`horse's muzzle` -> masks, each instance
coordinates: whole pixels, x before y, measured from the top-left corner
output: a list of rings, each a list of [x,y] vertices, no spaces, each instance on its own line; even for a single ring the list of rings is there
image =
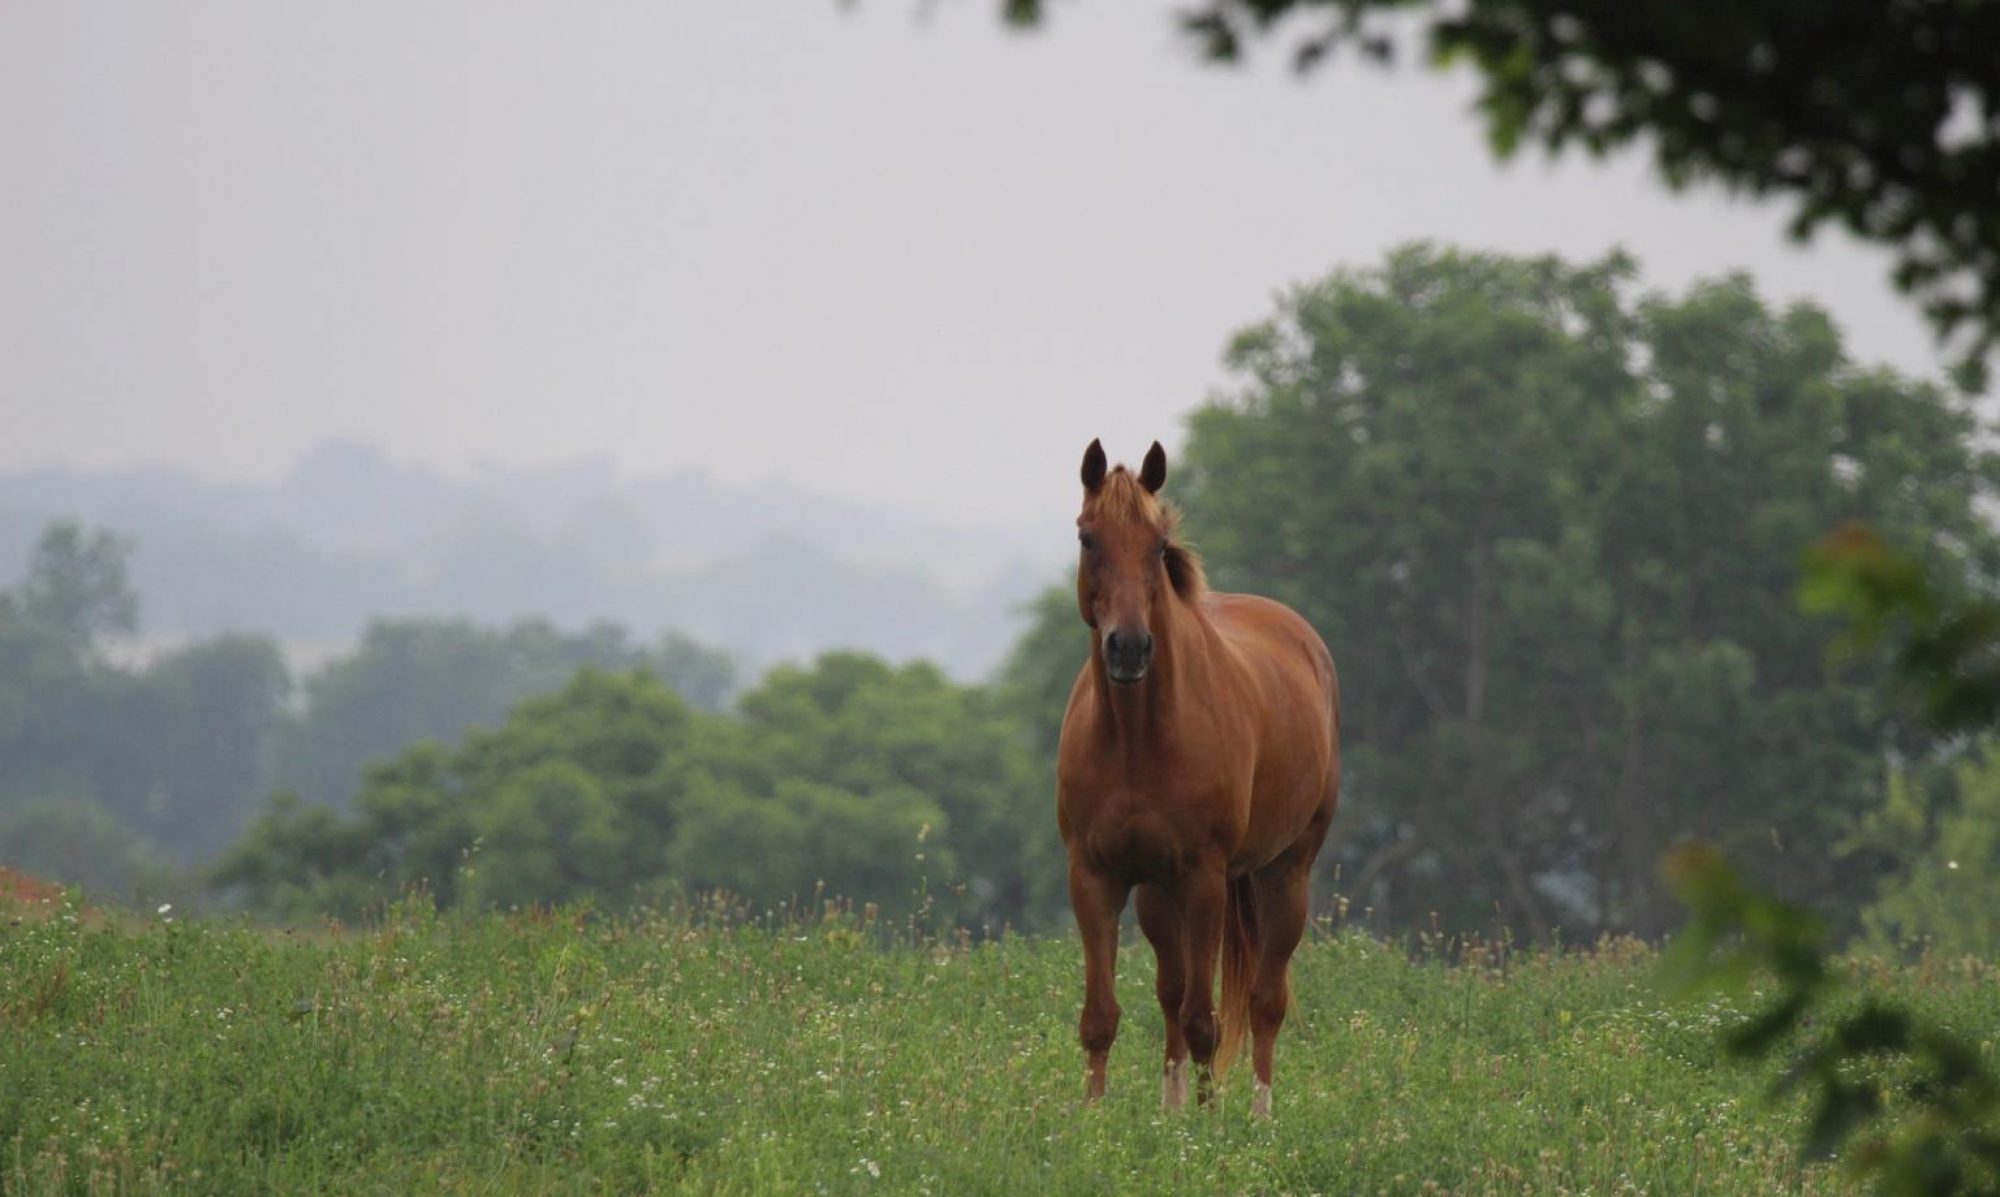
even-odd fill
[[[1154,647],[1154,640],[1150,633],[1142,632],[1136,635],[1123,634],[1113,631],[1106,634],[1103,650],[1108,674],[1113,682],[1123,685],[1135,684],[1143,680],[1149,667]]]

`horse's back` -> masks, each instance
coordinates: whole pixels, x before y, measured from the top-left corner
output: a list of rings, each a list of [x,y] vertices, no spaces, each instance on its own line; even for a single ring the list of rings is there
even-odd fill
[[[1338,682],[1332,657],[1322,638],[1307,620],[1285,604],[1257,595],[1211,592],[1203,597],[1204,609],[1220,635],[1235,650],[1242,661],[1268,685],[1276,685],[1283,696],[1294,700],[1305,690],[1317,691],[1336,725],[1338,714]]]

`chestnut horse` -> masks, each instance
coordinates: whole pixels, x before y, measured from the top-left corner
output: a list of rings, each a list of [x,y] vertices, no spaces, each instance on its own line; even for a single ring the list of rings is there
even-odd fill
[[[1165,453],[1155,442],[1136,477],[1122,465],[1107,473],[1104,449],[1094,440],[1083,458],[1077,603],[1096,647],[1073,687],[1062,729],[1058,766],[1058,821],[1067,851],[1070,894],[1084,952],[1085,996],[1078,1029],[1088,1064],[1087,1100],[1100,1098],[1121,1013],[1113,990],[1120,915],[1135,888],[1139,922],[1157,957],[1156,992],[1167,1024],[1162,1104],[1176,1109],[1185,1102],[1190,1053],[1202,1102],[1239,1051],[1246,1025],[1253,1037],[1254,1115],[1270,1114],[1274,1042],[1290,1002],[1289,966],[1308,919],[1310,875],[1337,805],[1339,693],[1331,655],[1312,627],[1294,611],[1267,598],[1208,592],[1199,558],[1175,539],[1176,513],[1156,497],[1167,475]],[[1213,991],[1219,956],[1223,978],[1220,1020]]]

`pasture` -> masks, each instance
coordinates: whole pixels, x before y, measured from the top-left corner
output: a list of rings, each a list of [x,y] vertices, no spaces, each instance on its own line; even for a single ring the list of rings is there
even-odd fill
[[[1083,1069],[1074,1029],[1081,992],[1078,947],[1067,938],[974,943],[870,926],[853,917],[745,920],[712,910],[621,918],[582,915],[441,916],[411,901],[371,928],[289,933],[148,914],[104,917],[70,907],[0,918],[0,1192],[699,1193],[1839,1193],[1852,1185],[1836,1168],[1795,1164],[1799,1112],[1762,1099],[1764,1079],[1721,1060],[1715,1032],[1734,1015],[1728,1001],[1670,1004],[1650,985],[1651,953],[1628,941],[1574,953],[1402,952],[1359,933],[1316,928],[1296,958],[1297,1007],[1278,1048],[1276,1120],[1252,1121],[1248,1067],[1232,1071],[1217,1106],[1168,1116],[1158,1108],[1161,1030],[1148,955],[1128,937],[1117,986],[1125,1015],[1104,1104],[1082,1109]],[[1990,969],[1855,970],[1865,985],[1892,987],[1926,1013],[1991,1045],[2000,999]]]

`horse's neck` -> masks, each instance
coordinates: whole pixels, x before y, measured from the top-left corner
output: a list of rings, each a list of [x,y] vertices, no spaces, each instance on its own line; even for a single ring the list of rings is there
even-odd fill
[[[1171,594],[1163,597],[1151,621],[1155,629],[1156,644],[1153,661],[1143,682],[1123,687],[1110,681],[1100,653],[1094,671],[1111,724],[1119,738],[1136,744],[1172,736],[1177,722],[1194,706],[1204,701],[1201,693],[1208,640],[1213,632],[1195,603]]]

